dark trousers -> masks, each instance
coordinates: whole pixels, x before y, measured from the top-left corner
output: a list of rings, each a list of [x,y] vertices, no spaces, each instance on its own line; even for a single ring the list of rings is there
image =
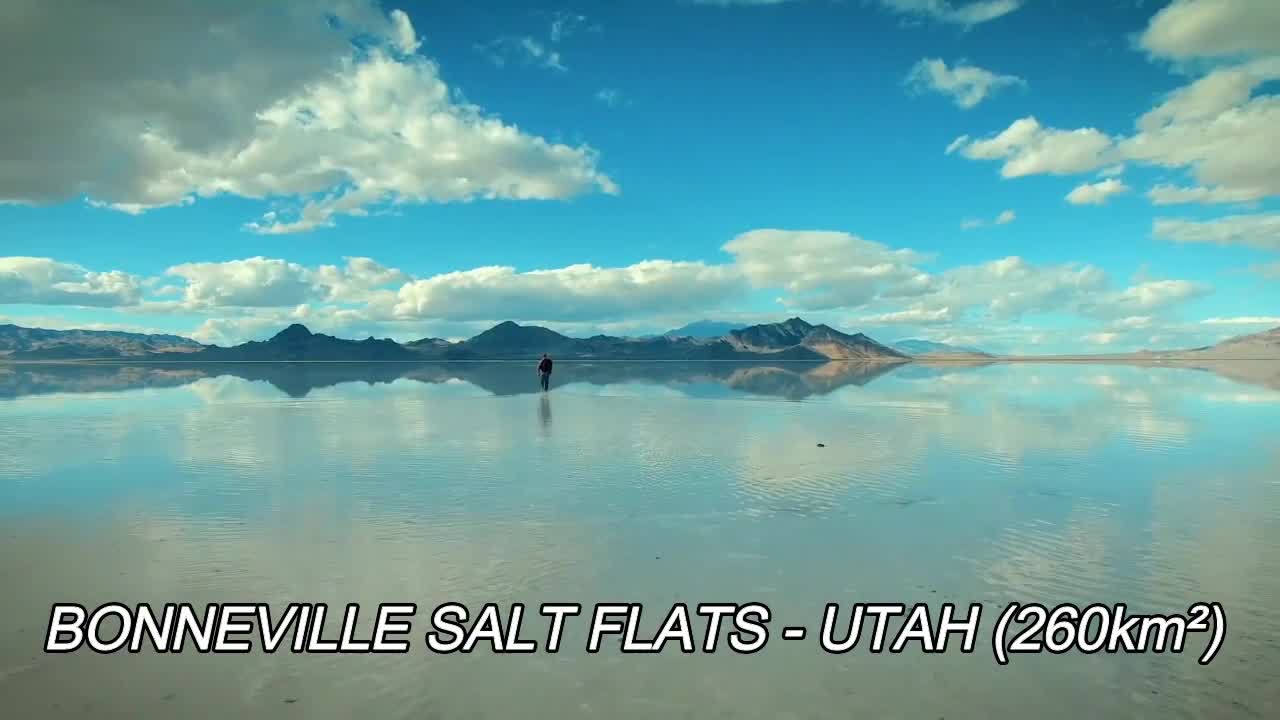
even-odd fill
[[[540,375],[540,381],[542,390],[546,391],[549,390],[550,376],[552,375],[548,372],[541,372]]]

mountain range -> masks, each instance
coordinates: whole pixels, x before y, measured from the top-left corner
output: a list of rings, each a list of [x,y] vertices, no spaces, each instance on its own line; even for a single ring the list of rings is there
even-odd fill
[[[549,352],[555,359],[640,360],[736,360],[805,361],[854,360],[876,362],[907,362],[911,357],[861,334],[848,335],[825,325],[812,325],[797,317],[783,322],[735,329],[720,337],[664,336],[637,338],[598,335],[586,338],[573,338],[543,327],[505,321],[471,338],[456,343],[438,338],[425,338],[401,344],[389,339],[350,340],[312,332],[301,324],[291,325],[269,339],[225,347],[204,345],[182,338],[87,331],[33,331],[12,326],[0,334],[0,356],[10,360],[135,359],[202,361],[352,361],[483,360],[525,359]],[[41,342],[18,340],[40,332]]]
[[[164,361],[353,361],[478,360],[528,359],[547,352],[558,360],[618,360],[853,361],[875,363],[898,363],[931,358],[998,359],[978,349],[915,339],[885,345],[861,333],[848,334],[822,324],[811,324],[797,317],[785,321],[741,327],[701,320],[663,335],[634,338],[602,335],[576,339],[540,326],[503,322],[462,342],[429,337],[401,344],[389,339],[350,340],[313,332],[300,324],[291,325],[267,340],[248,342],[229,347],[202,344],[181,336],[88,330],[47,330],[0,324],[0,360],[134,359]],[[1146,351],[1108,359],[1221,359],[1280,358],[1280,327],[1264,332],[1232,338],[1212,346],[1176,351]],[[699,335],[727,328],[723,334],[705,338]],[[1091,356],[1062,356],[1085,360]]]
[[[935,355],[955,355],[959,354],[981,356],[991,356],[984,351],[973,347],[957,346],[924,339],[905,339],[891,344],[896,349],[912,356]]]
[[[205,347],[196,341],[175,335],[147,334],[113,331],[81,330],[52,330],[22,327],[10,324],[0,324],[0,357],[60,359],[92,358],[99,359],[139,357],[157,353],[179,353],[199,351]]]
[[[172,363],[147,361],[140,363],[35,363],[0,366],[0,400],[40,394],[120,391],[139,388],[179,387],[202,379],[226,376],[270,384],[291,397],[304,397],[316,389],[357,382],[373,385],[405,380],[437,385],[461,380],[498,397],[538,393],[539,386],[507,363],[431,361],[396,363],[330,363],[248,362]],[[661,385],[695,395],[716,395],[737,392],[795,400],[829,393],[846,386],[862,386],[910,364],[845,362],[788,364],[679,362],[630,363],[585,361],[574,365],[570,382],[603,386],[622,383]]]
[[[749,326],[741,324],[708,320],[699,320],[669,331],[662,335],[669,337],[688,337],[710,339],[724,336],[733,331],[743,329]]]

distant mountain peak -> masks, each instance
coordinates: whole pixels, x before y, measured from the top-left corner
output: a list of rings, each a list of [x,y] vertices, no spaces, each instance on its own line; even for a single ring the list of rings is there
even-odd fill
[[[865,359],[870,358],[899,361],[907,359],[905,355],[894,349],[882,345],[861,333],[850,335],[825,325],[814,325],[797,316],[777,323],[757,325],[731,332],[729,336],[730,341],[743,349],[759,352],[775,352],[791,348],[801,347],[831,359]]]
[[[685,325],[666,332],[662,335],[669,338],[688,337],[707,339],[724,337],[733,331],[743,329],[748,326],[744,324],[703,319],[691,322]]]
[[[906,338],[893,343],[892,347],[909,355],[989,355],[984,351],[974,347],[960,346],[919,338]]]
[[[202,345],[191,339],[167,334],[153,334],[113,330],[93,330],[79,329],[57,330],[24,327],[3,323],[0,327],[0,357],[11,359],[80,359],[136,357],[167,351],[188,353],[201,349]]]
[[[282,330],[273,337],[271,341],[285,341],[310,338],[314,335],[307,327],[301,324],[294,323]]]

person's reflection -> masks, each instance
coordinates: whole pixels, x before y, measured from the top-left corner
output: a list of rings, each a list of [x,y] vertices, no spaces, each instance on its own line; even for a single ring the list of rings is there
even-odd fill
[[[539,418],[542,431],[544,435],[549,435],[552,420],[551,407],[549,395],[544,394],[540,396],[539,411]]]

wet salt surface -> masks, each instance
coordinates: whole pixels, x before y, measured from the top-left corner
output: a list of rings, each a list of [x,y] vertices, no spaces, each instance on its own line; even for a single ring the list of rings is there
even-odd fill
[[[637,717],[1268,717],[1275,707],[1274,678],[1280,670],[1280,392],[1196,370],[1072,365],[858,367],[582,366],[562,362],[551,394],[538,393],[536,376],[524,366],[121,368],[0,367],[0,706],[15,717]],[[418,603],[412,650],[404,655],[43,654],[41,649],[51,604],[123,602],[303,602]],[[572,621],[557,655],[430,654],[421,636],[430,607],[447,603],[642,602],[647,637],[674,602],[764,602],[774,611],[770,643],[759,653],[621,654],[614,643],[595,656],[584,653],[586,617]],[[1223,649],[1209,666],[1197,665],[1198,641],[1185,654],[1018,655],[1001,668],[988,648],[988,630],[1002,603],[1128,603],[1134,612],[1180,612],[1199,601],[1222,602],[1230,625]],[[975,652],[830,655],[816,645],[824,604],[862,601],[986,606]],[[782,641],[782,625],[807,625],[807,641]]]

